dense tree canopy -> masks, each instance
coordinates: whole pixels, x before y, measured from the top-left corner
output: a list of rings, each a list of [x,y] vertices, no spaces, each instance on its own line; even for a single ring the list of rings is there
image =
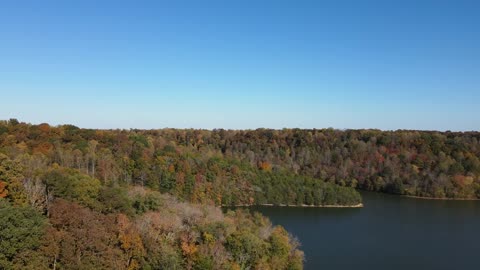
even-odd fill
[[[144,131],[136,130],[87,130],[68,125],[52,128],[48,124],[32,125],[8,122],[0,122],[6,132],[0,135],[0,151],[28,170],[27,182],[34,184],[37,179],[42,179],[47,188],[47,194],[73,200],[92,207],[101,191],[101,186],[130,184],[146,186],[154,190],[170,193],[185,201],[221,205],[246,205],[262,203],[309,205],[336,204],[358,204],[361,200],[359,195],[350,187],[341,188],[331,183],[325,183],[323,175],[314,175],[295,170],[275,159],[272,151],[263,152],[270,146],[266,144],[246,150],[236,150],[226,139],[227,135],[237,137],[233,131],[173,130]],[[349,176],[344,175],[342,186],[353,186]],[[258,138],[250,138],[252,144]]]
[[[48,225],[41,213],[30,207],[13,207],[4,199],[0,199],[0,269],[192,269],[302,269],[303,254],[298,248],[298,242],[281,227],[273,227],[267,219],[258,214],[253,215],[242,210],[228,211],[225,215],[218,207],[203,205],[194,205],[180,202],[170,196],[164,195],[139,187],[130,187],[126,192],[129,203],[126,207],[132,209],[120,209],[113,211],[104,205],[104,212],[83,206],[76,202],[58,198],[52,200],[48,208]],[[158,205],[152,208],[141,206],[133,202],[137,200],[148,201],[148,196],[156,198]]]
[[[31,125],[11,120],[0,122],[0,151],[15,160],[32,167],[56,163],[63,167],[75,168],[106,183],[123,181],[148,186],[156,190],[167,191],[182,198],[198,202],[231,203],[245,204],[261,195],[255,193],[261,190],[251,184],[260,177],[259,173],[275,173],[288,176],[292,182],[301,181],[295,176],[304,176],[361,189],[416,196],[459,198],[478,198],[480,194],[480,132],[446,132],[422,131],[336,130],[332,129],[308,130],[293,129],[275,130],[262,129],[242,131],[228,130],[181,130],[173,129],[151,130],[100,130],[82,129],[69,125],[52,127],[47,124]],[[5,185],[5,180],[0,180],[1,185]]]
[[[213,154],[205,156],[200,152],[170,143],[157,146],[153,138],[128,131],[125,138],[115,138],[113,133],[104,138],[95,132],[87,131],[87,138],[83,138],[82,130],[72,126],[52,127],[46,124],[32,126],[14,121],[0,122],[0,269],[247,269],[303,269],[303,255],[296,240],[280,227],[274,227],[265,217],[242,210],[223,212],[216,204],[253,204],[265,193],[262,184],[268,177],[281,177],[287,187],[297,176],[285,172],[281,174],[263,170],[245,163]],[[351,203],[340,200],[332,203]],[[277,203],[286,203],[281,197]],[[298,199],[295,204],[304,203]]]

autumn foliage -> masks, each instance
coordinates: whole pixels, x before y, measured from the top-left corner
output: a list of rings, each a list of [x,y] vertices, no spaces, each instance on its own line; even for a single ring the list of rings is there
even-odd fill
[[[6,188],[7,185],[6,182],[0,181],[0,198],[5,198],[7,196],[8,192],[8,190]]]
[[[258,200],[253,181],[264,173],[284,174],[290,177],[303,176],[360,189],[419,196],[458,198],[477,198],[480,194],[480,134],[476,132],[445,132],[423,131],[336,130],[332,129],[310,130],[291,129],[275,130],[264,129],[250,130],[179,130],[173,129],[151,130],[99,130],[81,129],[71,125],[53,127],[46,124],[31,125],[12,120],[0,122],[0,151],[15,160],[35,158],[33,165],[37,166],[44,162],[48,165],[57,164],[63,167],[73,168],[98,179],[104,184],[131,183],[147,186],[153,189],[171,193],[183,199],[201,203],[218,204],[221,197],[221,204],[248,204],[250,196]],[[455,179],[465,177],[473,180],[471,184],[463,184]],[[285,190],[276,190],[281,194]]]
[[[216,205],[244,203],[253,204],[259,189],[253,187],[259,173],[273,173],[220,157],[216,154],[203,157],[182,147],[176,147],[140,134],[122,134],[117,139],[111,131],[88,132],[88,139],[83,139],[79,129],[69,126],[58,128],[46,125],[32,126],[17,123],[13,126],[7,123],[12,130],[0,136],[0,161],[0,232],[1,240],[0,269],[243,269],[302,269],[303,255],[295,241],[285,230],[272,226],[268,220],[257,214],[253,215],[245,211],[229,211],[225,213]],[[266,248],[276,244],[278,237],[289,240],[282,253]],[[254,245],[265,247],[264,253],[258,254]],[[246,247],[240,247],[233,242],[244,243]],[[28,126],[26,133],[20,130]],[[108,145],[107,141],[118,145]]]
[[[16,237],[2,237],[1,246],[6,252],[0,253],[0,269],[302,269],[304,255],[299,249],[299,243],[282,228],[273,226],[261,215],[240,211],[222,212],[218,206],[233,205],[277,204],[298,205],[356,205],[362,200],[355,188],[398,194],[446,198],[480,198],[480,134],[476,132],[381,131],[377,130],[303,130],[295,129],[273,130],[263,129],[243,131],[235,130],[90,130],[68,125],[53,127],[47,124],[33,125],[11,120],[0,123],[0,226]]]

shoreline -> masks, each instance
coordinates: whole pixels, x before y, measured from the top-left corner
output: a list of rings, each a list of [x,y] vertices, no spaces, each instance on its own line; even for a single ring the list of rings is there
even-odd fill
[[[480,199],[478,198],[446,198],[428,197],[419,196],[409,195],[400,195],[398,196],[408,198],[415,199],[430,200],[449,201],[480,201]]]
[[[307,204],[298,205],[278,204],[279,205],[266,203],[264,204],[257,204],[245,205],[247,204],[241,205],[230,205],[232,206],[224,205],[220,206],[223,207],[247,207],[260,206],[264,206],[275,207],[273,206],[280,207],[289,207],[310,208],[362,208],[364,207],[363,203],[361,203],[354,205],[305,205]]]

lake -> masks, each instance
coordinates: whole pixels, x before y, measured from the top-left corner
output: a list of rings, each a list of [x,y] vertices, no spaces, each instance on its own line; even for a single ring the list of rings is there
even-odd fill
[[[251,207],[251,210],[258,211],[269,217],[274,224],[284,226],[288,231],[299,239],[306,256],[305,269],[422,269],[480,269],[480,201],[446,201],[415,199],[376,193],[362,192],[365,207],[356,209],[336,208],[259,207]]]

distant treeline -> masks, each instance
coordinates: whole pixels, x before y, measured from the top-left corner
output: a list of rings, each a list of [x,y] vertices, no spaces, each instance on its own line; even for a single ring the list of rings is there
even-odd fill
[[[76,168],[103,181],[125,181],[150,186],[165,191],[175,190],[178,195],[196,201],[212,200],[229,204],[244,203],[257,199],[263,201],[267,198],[273,202],[283,201],[289,187],[304,179],[289,176],[303,176],[360,189],[407,195],[443,198],[480,198],[480,132],[447,132],[425,131],[336,130],[332,129],[310,130],[293,129],[275,130],[263,129],[242,131],[228,130],[186,130],[172,129],[150,130],[102,130],[82,129],[69,125],[52,127],[47,124],[31,125],[12,120],[0,122],[0,151],[14,158],[27,154],[48,163],[54,162],[66,167]],[[293,181],[286,181],[276,195],[277,182],[268,188],[268,181],[259,183],[257,176],[266,172],[277,172],[283,176],[269,176],[265,178],[286,177]],[[291,202],[314,197],[313,190],[304,192],[295,192],[294,198],[288,198]]]

